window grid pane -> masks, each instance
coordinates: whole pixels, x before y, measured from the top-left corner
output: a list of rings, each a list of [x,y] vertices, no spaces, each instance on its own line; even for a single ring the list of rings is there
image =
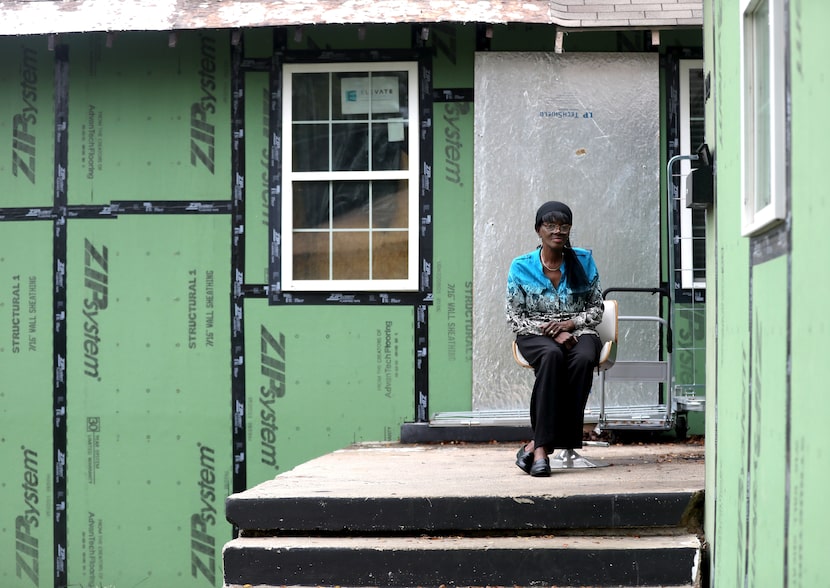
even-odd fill
[[[408,256],[408,240],[405,232],[397,231],[374,231],[373,235],[372,252],[372,274],[375,279],[405,279],[407,270],[406,263]]]
[[[295,279],[306,280],[319,280],[330,279],[330,255],[329,234],[325,232],[296,232],[293,237],[293,272]]]

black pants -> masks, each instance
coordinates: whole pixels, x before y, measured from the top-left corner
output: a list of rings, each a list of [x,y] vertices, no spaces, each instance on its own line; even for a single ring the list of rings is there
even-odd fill
[[[522,354],[534,369],[536,377],[530,402],[530,415],[536,447],[545,446],[548,450],[582,448],[584,411],[591,388],[594,368],[596,367],[601,346],[599,337],[588,334],[579,337],[577,344],[568,351],[548,336],[524,335],[517,336],[517,344]]]

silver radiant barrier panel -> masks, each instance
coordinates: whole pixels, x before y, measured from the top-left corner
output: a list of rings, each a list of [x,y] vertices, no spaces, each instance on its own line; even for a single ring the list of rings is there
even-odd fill
[[[532,228],[537,207],[548,199],[566,201],[574,213],[573,244],[591,249],[600,272],[602,286],[650,287],[660,282],[660,71],[658,54],[617,53],[477,52],[475,59],[474,224],[472,325],[468,326],[467,352],[472,355],[472,408],[476,411],[527,410],[533,382],[532,371],[517,368],[509,350],[513,336],[504,318],[506,277],[510,262],[517,255],[533,250],[540,241]],[[658,404],[658,383],[609,381],[606,410]],[[658,331],[645,325],[627,323],[621,326],[620,360],[659,357]],[[627,315],[659,316],[659,297],[619,293],[620,313]],[[588,406],[598,412],[600,382],[597,376]],[[627,230],[619,230],[620,222],[639,231],[635,240]]]
[[[552,454],[549,458],[551,470],[578,469],[583,469],[603,467],[609,466],[611,464],[599,462],[601,463],[592,462],[582,456],[573,449],[562,449]]]

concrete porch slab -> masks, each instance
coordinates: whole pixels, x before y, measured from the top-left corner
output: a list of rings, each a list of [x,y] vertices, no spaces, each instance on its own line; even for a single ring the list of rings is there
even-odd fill
[[[365,532],[435,531],[445,529],[515,528],[516,520],[522,520],[524,529],[572,529],[683,525],[682,517],[704,490],[704,449],[702,445],[667,443],[583,447],[580,453],[591,461],[611,466],[594,469],[554,471],[550,478],[532,478],[514,465],[518,444],[467,444],[411,445],[392,443],[360,444],[314,459],[246,491],[230,496],[226,502],[227,518],[242,531],[279,529],[283,532],[336,532],[346,529]],[[489,513],[488,520],[482,521],[481,512]]]

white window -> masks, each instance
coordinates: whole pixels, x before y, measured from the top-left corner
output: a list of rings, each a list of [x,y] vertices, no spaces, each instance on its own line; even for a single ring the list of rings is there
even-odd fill
[[[703,64],[702,60],[680,60],[680,153],[686,154],[695,153],[700,145],[705,142],[705,106]],[[705,288],[705,260],[706,256],[705,237],[705,223],[706,211],[702,209],[692,209],[685,207],[682,196],[678,205],[680,220],[680,271],[681,289],[698,289]],[[680,162],[680,196],[686,193],[686,181],[691,171],[692,162],[683,158]]]
[[[282,289],[286,291],[418,291],[418,248],[419,140],[417,63],[397,62],[392,63],[290,64],[284,66],[283,88],[282,267]]]
[[[742,233],[746,236],[759,233],[784,219],[786,215],[785,176],[786,139],[785,134],[785,108],[784,17],[783,0],[741,0],[742,22],[741,30],[742,124],[742,196],[743,200]]]

